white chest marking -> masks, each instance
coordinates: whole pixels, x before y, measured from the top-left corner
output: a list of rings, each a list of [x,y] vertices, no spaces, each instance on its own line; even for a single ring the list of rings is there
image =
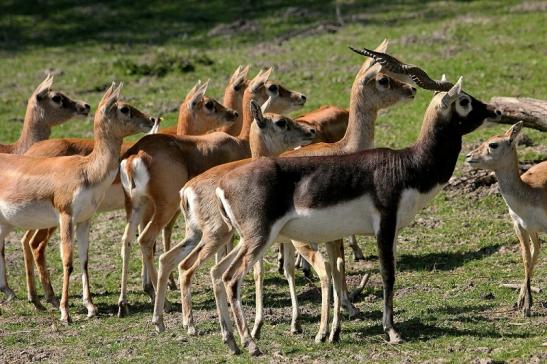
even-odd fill
[[[280,234],[286,237],[294,240],[309,241],[320,243],[335,240],[353,234],[370,235],[378,233],[380,221],[380,214],[369,195],[365,195],[356,199],[340,203],[336,205],[323,208],[296,208],[294,212],[285,218],[287,222],[281,229]]]
[[[112,184],[118,171],[114,169],[102,182],[91,187],[83,187],[76,190],[73,195],[72,201],[73,217],[76,222],[84,221],[90,219],[97,210],[104,197],[107,190]]]
[[[515,204],[510,205],[508,204],[509,209],[509,213],[513,221],[517,223],[529,232],[547,232],[547,214],[546,210],[540,207],[536,206],[515,206]],[[515,207],[514,211],[511,206]],[[504,195],[504,199],[508,202]]]
[[[421,193],[415,189],[411,189],[403,190],[400,200],[397,212],[397,229],[403,228],[412,222],[417,212],[426,206],[435,196],[443,186],[441,185],[436,185],[433,189],[426,193]]]

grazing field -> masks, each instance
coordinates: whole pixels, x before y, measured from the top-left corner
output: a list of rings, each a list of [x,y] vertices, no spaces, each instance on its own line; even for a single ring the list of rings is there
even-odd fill
[[[228,77],[239,64],[251,64],[252,75],[264,66],[275,66],[272,78],[308,96],[305,112],[327,103],[347,107],[351,84],[363,59],[346,47],[375,47],[386,37],[391,40],[389,52],[405,62],[419,65],[437,79],[444,73],[453,81],[463,74],[465,91],[486,102],[493,96],[524,96],[547,99],[547,2],[511,1],[341,1],[342,26],[337,25],[335,3],[327,1],[112,1],[31,1],[5,0],[0,3],[0,141],[6,143],[18,139],[28,96],[48,71],[56,75],[55,87],[90,103],[93,111],[107,86],[114,80],[124,82],[123,99],[153,115],[162,114],[167,126],[176,123],[178,106],[189,88],[198,80],[212,79],[208,94],[220,100]],[[362,312],[356,319],[343,319],[340,344],[315,344],[313,339],[319,325],[319,282],[297,273],[299,300],[302,305],[303,335],[290,336],[290,302],[286,280],[276,272],[274,252],[266,257],[265,300],[266,321],[258,345],[265,354],[257,361],[410,362],[460,362],[547,361],[547,259],[540,257],[532,283],[543,291],[534,295],[533,316],[525,318],[513,308],[519,292],[499,286],[503,283],[520,283],[524,275],[520,253],[506,207],[495,186],[483,186],[470,180],[440,193],[399,236],[394,319],[407,342],[396,346],[386,343],[382,334],[382,289],[375,243],[371,238],[359,238],[367,260],[355,263],[349,254],[347,260],[348,283],[353,289],[367,271],[373,275],[356,305]],[[193,299],[199,336],[190,338],[182,327],[180,307],[165,316],[167,332],[157,335],[151,322],[152,305],[140,287],[140,252],[133,246],[129,286],[130,316],[119,320],[116,315],[121,271],[120,244],[126,215],[122,211],[97,215],[92,228],[89,266],[94,297],[100,317],[88,320],[80,300],[81,284],[79,264],[76,255],[71,288],[72,325],[60,324],[58,310],[36,311],[27,303],[20,231],[10,234],[6,243],[8,279],[18,298],[10,303],[0,303],[0,362],[53,361],[230,362],[249,361],[247,353],[231,357],[221,341],[208,269],[200,269],[194,280]],[[375,145],[399,148],[414,142],[426,107],[433,94],[420,89],[415,100],[392,109],[378,118]],[[547,160],[547,134],[525,129],[527,143],[519,147],[520,160]],[[52,137],[91,137],[91,119],[71,121],[54,129]],[[62,272],[57,234],[50,243],[48,261],[56,294],[60,294]],[[508,126],[485,127],[465,137],[460,159],[486,137],[506,130]],[[243,293],[249,320],[254,308],[254,288],[249,274]],[[469,176],[468,168],[458,163],[456,176]],[[184,232],[181,218],[173,240],[179,241]],[[167,295],[172,302],[179,302],[178,291]]]

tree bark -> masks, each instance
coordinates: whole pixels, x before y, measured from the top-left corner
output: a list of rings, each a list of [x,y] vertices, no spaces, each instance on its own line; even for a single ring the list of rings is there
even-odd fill
[[[521,120],[524,122],[524,126],[530,128],[542,131],[547,131],[547,101],[529,98],[501,97],[492,97],[490,103],[500,110],[502,113],[502,118],[496,123],[509,124],[514,124]]]

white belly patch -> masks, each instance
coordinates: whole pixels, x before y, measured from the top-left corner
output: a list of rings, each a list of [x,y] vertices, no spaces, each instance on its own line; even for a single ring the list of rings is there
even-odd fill
[[[335,240],[353,234],[370,235],[378,233],[380,221],[380,214],[369,195],[365,195],[353,200],[324,208],[313,209],[303,208],[298,208],[287,218],[288,220],[279,233],[286,237],[294,240],[309,241],[320,243]]]
[[[26,203],[16,204],[9,204],[1,200],[0,205],[0,213],[5,221],[16,227],[24,229],[36,229],[53,227],[58,225],[58,220],[59,214],[50,201],[34,201]]]
[[[397,229],[403,228],[412,222],[417,212],[426,206],[435,196],[444,185],[436,185],[433,189],[426,193],[422,193],[415,189],[407,189],[402,192],[397,211]]]

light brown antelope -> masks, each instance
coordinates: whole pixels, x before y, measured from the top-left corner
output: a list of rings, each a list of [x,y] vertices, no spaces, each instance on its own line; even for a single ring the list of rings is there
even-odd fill
[[[164,331],[163,312],[167,282],[170,273],[179,263],[179,276],[183,314],[183,325],[191,336],[196,333],[191,308],[191,279],[196,269],[232,240],[233,233],[223,221],[216,203],[215,188],[220,177],[229,171],[250,161],[251,159],[244,159],[214,167],[188,181],[180,191],[181,201],[181,209],[185,215],[186,227],[185,240],[160,257],[159,274],[153,321],[159,332]],[[314,139],[315,130],[278,114],[268,113],[263,115],[256,101],[251,101],[251,114],[254,120],[251,127],[250,144],[252,159],[264,156],[277,155],[288,149],[308,144]],[[290,282],[290,286],[294,287],[294,282]],[[263,104],[264,110],[268,105]]]
[[[316,135],[314,143],[324,142],[325,143],[333,143],[339,141],[344,135],[347,128],[349,117],[349,111],[340,107],[329,105],[325,105],[317,109],[297,117],[295,121],[305,124],[316,130]]]
[[[535,165],[521,176],[519,172],[516,148],[517,142],[517,137],[521,130],[523,122],[519,122],[511,127],[505,134],[492,137],[466,156],[466,162],[476,168],[482,168],[494,171],[498,180],[501,193],[509,209],[509,213],[513,223],[514,229],[520,243],[520,248],[524,266],[524,279],[517,302],[517,306],[525,316],[529,316],[532,304],[531,280],[534,268],[537,263],[540,252],[540,240],[538,234],[547,231],[547,161]]]
[[[31,230],[26,232],[22,240],[22,244],[25,252],[25,262],[28,300],[39,309],[43,308],[37,296],[34,281],[33,264],[27,258],[33,258],[44,290],[47,302],[58,306],[49,276],[46,264],[46,254],[47,242],[54,232],[56,227],[48,229],[42,229],[38,231]],[[179,120],[179,124],[188,126],[206,124],[213,128],[222,127],[234,123],[238,116],[237,112],[226,108],[215,100],[205,96],[208,83],[202,84],[198,82],[188,93],[183,104],[184,108],[188,110]],[[26,155],[38,157],[51,157],[75,155],[88,155],[92,152],[94,145],[94,139],[65,138],[67,139],[54,139],[37,143],[27,151]],[[125,199],[120,180],[118,175],[108,189],[104,198],[98,207],[97,211],[110,211],[125,208]],[[125,153],[134,143],[121,144],[121,154]],[[167,237],[164,241],[164,245],[170,248],[170,232],[163,235]],[[146,279],[143,286],[145,292],[150,291],[151,284],[146,285]],[[192,131],[196,131],[200,128],[194,127]],[[153,120],[159,123],[159,118]],[[146,272],[143,272],[143,277],[146,277]]]
[[[51,133],[51,127],[57,125],[61,124],[75,117],[84,117],[88,115],[90,110],[90,105],[82,101],[77,101],[73,100],[63,93],[58,91],[52,90],[53,79],[53,75],[48,75],[45,80],[40,83],[34,91],[28,100],[26,112],[20,137],[14,144],[0,144],[0,153],[19,154],[24,154],[31,146],[40,141],[48,139]]]
[[[153,251],[154,241],[159,231],[174,218],[179,211],[178,192],[188,180],[214,166],[250,156],[249,137],[252,119],[250,111],[243,108],[243,124],[239,137],[233,137],[222,132],[211,133],[203,136],[176,137],[158,134],[144,137],[125,154],[121,163],[121,175],[127,199],[128,220],[122,242],[123,269],[119,305],[119,315],[124,315],[128,312],[127,303],[127,284],[129,245],[136,237],[137,226],[143,225],[143,230],[138,239],[142,251],[144,262],[153,284],[157,284],[157,274],[153,261]],[[249,104],[252,99],[260,104],[266,100],[260,100],[265,87],[271,98],[270,108],[277,104],[294,108],[302,105],[305,100],[302,94],[290,91],[288,97],[279,93],[279,88],[272,90],[267,81],[272,69],[260,72],[245,91],[243,99],[243,104]]]
[[[83,300],[90,318],[98,313],[92,302],[87,271],[88,235],[89,222],[118,172],[119,155],[123,137],[134,133],[148,131],[154,126],[155,120],[145,115],[135,108],[118,100],[121,84],[115,89],[112,85],[106,92],[97,109],[94,122],[95,144],[93,150],[88,156],[73,156],[48,158],[8,155],[0,155],[0,165],[3,172],[0,177],[0,250],[2,254],[0,261],[0,290],[9,294],[5,273],[4,241],[6,234],[16,228],[33,229],[41,229],[59,225],[61,240],[61,254],[63,265],[63,288],[60,306],[62,321],[70,322],[68,307],[69,280],[72,269],[72,246],[74,230],[79,247],[83,286]]]
[[[393,324],[393,289],[395,278],[395,254],[398,231],[410,223],[417,211],[425,206],[449,179],[453,172],[462,143],[462,136],[476,129],[485,119],[498,117],[499,113],[461,90],[462,79],[447,92],[441,92],[434,96],[426,111],[420,135],[415,144],[402,150],[378,148],[347,155],[295,158],[264,158],[250,163],[226,174],[220,181],[216,193],[222,205],[223,217],[240,233],[240,244],[212,269],[212,275],[218,291],[228,295],[217,298],[224,330],[229,331],[228,299],[243,344],[253,356],[261,353],[249,331],[242,309],[240,294],[243,276],[263,255],[268,247],[280,236],[298,241],[311,240],[319,243],[329,241],[353,234],[376,235],[384,289],[384,304],[383,327],[392,343],[400,342],[401,338]],[[340,283],[334,278],[335,294],[335,316],[329,340],[338,341],[340,332],[339,311]],[[228,334],[223,338],[229,342],[230,349],[237,348],[232,336]]]

